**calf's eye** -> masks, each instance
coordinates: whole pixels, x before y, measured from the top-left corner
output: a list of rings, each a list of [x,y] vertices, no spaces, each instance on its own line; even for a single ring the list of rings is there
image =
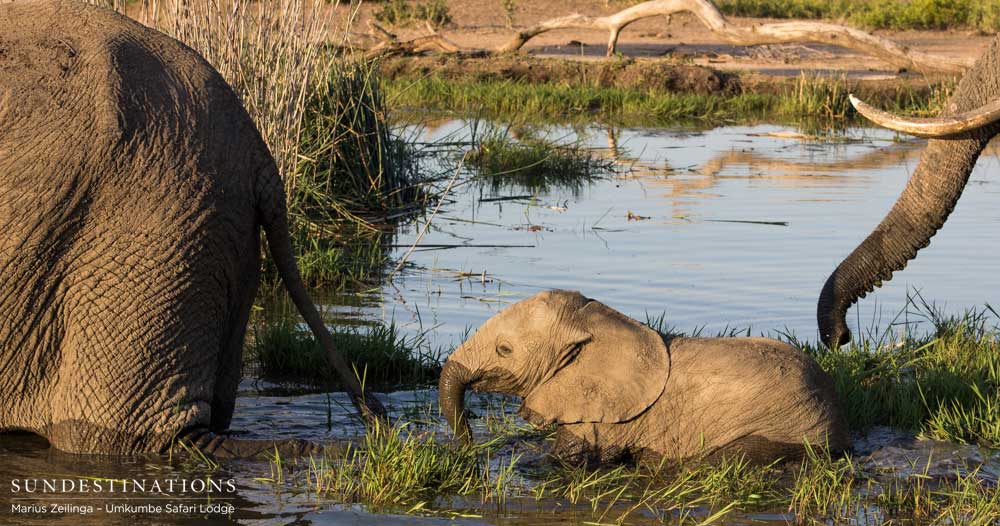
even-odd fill
[[[496,350],[497,354],[502,357],[508,356],[513,352],[512,348],[508,345],[503,343],[497,345]]]

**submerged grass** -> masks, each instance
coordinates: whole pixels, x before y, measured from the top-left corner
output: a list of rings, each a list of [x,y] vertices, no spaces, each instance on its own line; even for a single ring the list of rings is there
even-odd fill
[[[935,84],[929,92],[901,86],[891,93],[873,92],[843,77],[827,77],[802,74],[798,79],[775,91],[700,94],[696,93],[595,86],[591,84],[533,83],[514,81],[487,81],[447,80],[435,77],[397,78],[386,83],[387,98],[397,110],[417,109],[438,111],[459,115],[479,114],[509,123],[516,116],[529,116],[536,121],[563,122],[591,122],[597,120],[624,125],[660,126],[674,124],[710,125],[766,121],[803,124],[817,128],[830,128],[856,122],[856,115],[848,100],[848,93],[857,93],[889,111],[920,115],[933,115],[940,111],[952,87],[951,81]]]
[[[740,455],[722,458],[713,463],[601,466],[549,463],[539,472],[538,461],[525,461],[513,434],[503,434],[479,445],[466,446],[447,443],[417,422],[392,425],[378,424],[356,445],[308,462],[302,484],[317,495],[340,502],[365,504],[371,511],[474,516],[491,513],[509,517],[515,504],[522,514],[549,513],[556,509],[580,522],[599,524],[630,524],[637,520],[667,524],[715,524],[731,515],[765,511],[781,514],[791,523],[806,524],[852,523],[861,524],[903,523],[995,526],[1000,516],[1000,496],[995,485],[982,478],[976,468],[956,471],[952,477],[937,479],[925,471],[906,476],[867,470],[850,457],[835,457],[822,447],[809,447],[806,459],[790,465],[757,465]]]
[[[995,484],[982,479],[977,468],[956,471],[952,477],[940,479],[930,476],[927,470],[907,476],[883,475],[865,471],[849,457],[834,458],[823,448],[808,448],[807,458],[800,465],[788,498],[788,509],[800,524],[850,523],[855,524],[908,524],[993,526],[1000,522],[1000,495]]]
[[[725,459],[714,465],[702,464],[680,467],[664,463],[652,467],[626,466],[593,469],[583,465],[558,465],[529,480],[522,471],[522,456],[510,443],[510,434],[474,445],[459,445],[442,441],[416,423],[379,424],[371,428],[359,444],[310,460],[306,467],[303,482],[310,491],[339,502],[364,504],[374,511],[458,515],[482,512],[489,508],[502,514],[509,500],[516,500],[521,507],[534,505],[539,511],[566,505],[569,511],[602,524],[622,524],[639,514],[653,513],[660,521],[679,524],[710,524],[737,509],[759,509],[780,502],[781,494],[774,480],[775,466],[757,467],[741,456]],[[449,508],[450,497],[464,497],[454,509]]]

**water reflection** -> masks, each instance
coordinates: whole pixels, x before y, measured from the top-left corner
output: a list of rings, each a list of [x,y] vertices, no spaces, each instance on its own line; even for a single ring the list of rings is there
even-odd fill
[[[432,344],[448,350],[468,331],[508,304],[550,287],[578,289],[640,320],[665,313],[669,323],[682,330],[748,329],[753,333],[787,329],[802,338],[815,339],[815,300],[827,275],[881,219],[901,191],[924,145],[921,140],[906,140],[878,130],[862,129],[831,137],[812,137],[781,126],[749,126],[699,130],[552,128],[547,136],[575,140],[616,165],[615,174],[580,186],[523,187],[460,185],[451,193],[401,275],[368,297],[377,307],[330,306],[338,315],[393,319],[411,331],[427,331]],[[917,260],[876,293],[863,300],[850,317],[855,326],[885,325],[906,303],[907,294],[919,289],[925,298],[942,302],[950,313],[992,302],[1000,281],[989,256],[998,256],[991,234],[1000,219],[995,203],[998,186],[985,175],[996,164],[995,150],[989,150],[976,168],[967,193],[949,222]],[[426,139],[458,142],[470,132],[466,122],[454,121],[426,130]],[[423,227],[423,219],[400,229],[397,246],[408,247]]]

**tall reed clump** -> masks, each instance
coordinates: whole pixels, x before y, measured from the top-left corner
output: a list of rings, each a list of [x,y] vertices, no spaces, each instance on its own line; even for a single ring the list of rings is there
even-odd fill
[[[388,123],[388,112],[376,63],[366,59],[343,57],[331,60],[306,102],[306,114],[301,128],[295,186],[288,194],[290,214],[296,227],[294,234],[299,247],[305,247],[298,261],[303,275],[310,282],[328,285],[372,281],[378,277],[386,257],[382,241],[390,238],[392,219],[423,208],[422,195],[418,188],[417,172],[413,148],[393,132]]]
[[[389,129],[376,62],[329,51],[325,44],[337,37],[331,12],[324,3],[305,0],[277,0],[265,3],[244,0],[192,2],[181,0],[146,1],[140,6],[126,7],[121,0],[110,0],[114,7],[192,47],[220,72],[237,93],[275,158],[285,186],[292,233],[302,254],[299,260],[304,279],[312,283],[341,284],[345,275],[358,279],[372,278],[385,258],[378,245],[382,233],[376,222],[414,198],[413,183],[415,170],[408,147]]]

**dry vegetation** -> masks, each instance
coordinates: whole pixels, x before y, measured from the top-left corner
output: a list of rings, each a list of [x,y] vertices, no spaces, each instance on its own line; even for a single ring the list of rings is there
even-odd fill
[[[114,8],[189,45],[207,59],[234,88],[274,156],[285,184],[293,238],[301,253],[299,261],[303,276],[310,283],[339,286],[377,279],[386,256],[380,240],[388,234],[382,227],[385,217],[411,205],[418,196],[415,166],[408,146],[391,132],[376,63],[351,53],[343,53],[337,35],[347,35],[346,27],[339,27],[327,3],[304,0],[189,2],[181,0],[154,0],[137,5],[111,0]]]

